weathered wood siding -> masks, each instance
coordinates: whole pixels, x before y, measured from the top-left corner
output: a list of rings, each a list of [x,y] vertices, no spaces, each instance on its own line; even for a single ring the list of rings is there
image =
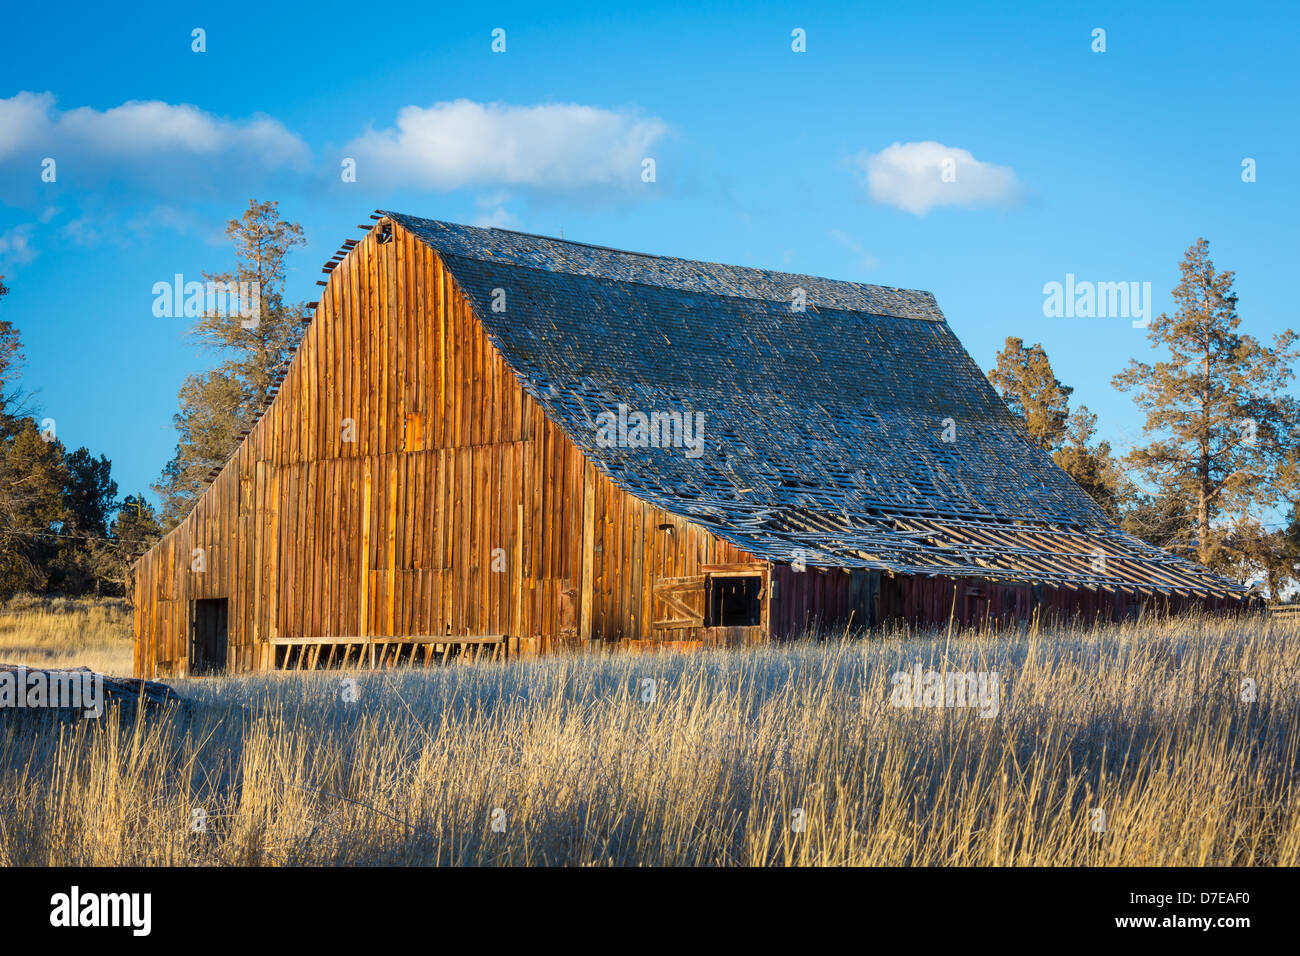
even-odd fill
[[[704,564],[752,561],[751,557],[694,525],[627,495],[600,473],[543,413],[490,342],[455,282],[429,247],[394,225],[389,243],[373,228],[332,271],[310,328],[274,400],[233,457],[183,522],[137,563],[134,666],[138,677],[187,672],[189,602],[199,598],[229,599],[229,667],[240,671],[268,666],[267,642],[273,637],[509,634],[516,652],[538,652],[587,640],[611,642],[649,637],[655,580],[693,574]]]
[[[1186,611],[1231,612],[1247,609],[1250,605],[1232,597],[1131,592],[1009,583],[966,578],[881,575],[875,606],[875,623],[898,621],[924,626],[952,623],[954,627],[986,627],[1036,619],[1043,623],[1072,621],[1119,621],[1142,615],[1162,615]]]
[[[771,612],[771,639],[795,637],[814,631],[822,633],[902,622],[924,627],[952,625],[956,628],[979,628],[1012,624],[1037,618],[1040,622],[1091,621],[1119,621],[1142,615],[1179,613],[1184,611],[1231,612],[1250,606],[1232,597],[1129,592],[1010,583],[970,578],[892,575],[874,571],[808,568],[800,573],[779,564],[770,570],[776,589]]]

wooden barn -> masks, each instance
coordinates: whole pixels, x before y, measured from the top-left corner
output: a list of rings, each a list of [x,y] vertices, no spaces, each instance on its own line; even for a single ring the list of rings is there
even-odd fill
[[[779,640],[813,626],[841,630],[895,619],[969,625],[1048,613],[1123,617],[1144,608],[1238,607],[1246,598],[1238,586],[1123,533],[1025,435],[959,342],[929,293],[633,253],[540,236],[378,213],[359,241],[350,240],[326,266],[321,297],[296,358],[262,413],[182,523],[137,562],[135,593],[136,676],[426,662],[468,652],[523,656],[563,648],[701,646]]]

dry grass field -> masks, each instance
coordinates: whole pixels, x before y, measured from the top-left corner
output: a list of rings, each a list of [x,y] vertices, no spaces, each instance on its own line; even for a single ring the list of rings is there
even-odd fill
[[[49,599],[20,597],[4,606],[0,606],[0,662],[21,663],[31,666],[58,667],[86,666],[103,673],[116,676],[132,676],[131,616],[125,601],[108,599],[98,601],[59,598]]]
[[[426,671],[287,674],[175,683],[187,707],[130,721],[0,717],[0,865],[232,864],[919,865],[1294,865],[1300,861],[1300,644],[1295,627],[1252,617],[1235,621],[1200,618],[957,638],[896,632],[746,651],[679,656],[560,657],[502,665],[464,664]],[[86,607],[0,612],[0,661],[88,664],[123,673],[130,662],[121,610]],[[893,677],[918,665],[941,672],[998,672],[997,715],[982,717],[978,708],[895,706]],[[1242,700],[1245,678],[1254,682],[1256,700]]]

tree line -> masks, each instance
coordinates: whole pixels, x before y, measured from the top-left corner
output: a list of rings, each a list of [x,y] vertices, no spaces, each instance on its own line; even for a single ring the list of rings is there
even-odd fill
[[[70,452],[37,418],[32,397],[18,386],[24,356],[19,331],[3,317],[2,299],[10,289],[0,280],[0,602],[20,593],[71,595],[130,595],[133,561],[183,518],[205,486],[207,472],[226,463],[267,398],[272,383],[292,359],[304,330],[306,304],[284,304],[285,255],[303,242],[301,226],[280,219],[277,203],[252,200],[241,217],[227,222],[227,234],[233,243],[234,269],[202,275],[206,283],[243,283],[258,290],[256,313],[251,317],[229,309],[205,309],[189,331],[200,346],[220,356],[216,369],[188,376],[179,389],[175,453],[152,488],[162,505],[156,509],[142,492],[120,499],[110,460],[83,447]]]
[[[1096,416],[1083,406],[1070,410],[1071,388],[1058,381],[1043,346],[1009,336],[988,376],[1033,441],[1085,490],[1117,525],[1138,537],[1244,583],[1255,583],[1275,602],[1300,578],[1300,410],[1287,391],[1295,373],[1296,334],[1288,328],[1266,343],[1242,331],[1233,272],[1216,270],[1203,237],[1185,251],[1173,297],[1178,309],[1154,318],[1147,329],[1149,344],[1160,357],[1151,363],[1133,360],[1111,382],[1144,412],[1143,436],[1122,456],[1096,435]]]
[[[70,451],[58,439],[52,422],[40,423],[34,418],[32,396],[18,385],[24,357],[20,331],[3,316],[3,299],[10,291],[0,275],[0,602],[20,593],[54,593],[68,595],[129,595],[132,561],[159,537],[162,529],[153,508],[141,493],[118,500],[118,486],[111,476],[111,461],[82,447]]]

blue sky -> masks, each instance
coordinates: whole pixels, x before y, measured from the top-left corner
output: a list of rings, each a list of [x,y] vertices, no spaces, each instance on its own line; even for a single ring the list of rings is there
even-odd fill
[[[985,370],[1008,334],[1043,343],[1057,371],[1120,451],[1140,434],[1141,414],[1109,382],[1132,356],[1151,357],[1144,333],[1125,318],[1044,318],[1043,284],[1057,280],[1151,282],[1156,313],[1168,307],[1183,250],[1203,235],[1219,268],[1235,269],[1244,329],[1262,337],[1296,324],[1291,289],[1298,249],[1300,105],[1293,6],[1211,4],[987,6],[966,3],[835,6],[745,4],[600,6],[287,4],[230,4],[119,13],[100,5],[11,8],[0,41],[0,271],[13,290],[0,307],[25,337],[27,386],[66,444],[108,454],[123,494],[148,488],[172,453],[176,391],[185,375],[213,364],[185,334],[184,320],[154,318],[152,284],[230,265],[223,225],[253,198],[279,200],[283,215],[303,224],[309,244],[290,259],[289,298],[314,300],[320,266],[375,208],[544,233],[612,246],[933,291],[958,336]],[[957,182],[936,191],[928,163],[952,158]],[[357,160],[356,183],[340,180],[342,158]],[[57,181],[41,182],[43,158],[56,159]],[[642,182],[641,158],[655,159],[656,181]],[[192,52],[192,29],[206,30],[206,52]],[[1242,182],[1244,158],[1256,160],[1257,181]],[[806,53],[791,50],[793,29],[806,31]],[[491,51],[493,29],[505,29],[505,53]],[[1092,52],[1094,28],[1105,29],[1106,52]]]

